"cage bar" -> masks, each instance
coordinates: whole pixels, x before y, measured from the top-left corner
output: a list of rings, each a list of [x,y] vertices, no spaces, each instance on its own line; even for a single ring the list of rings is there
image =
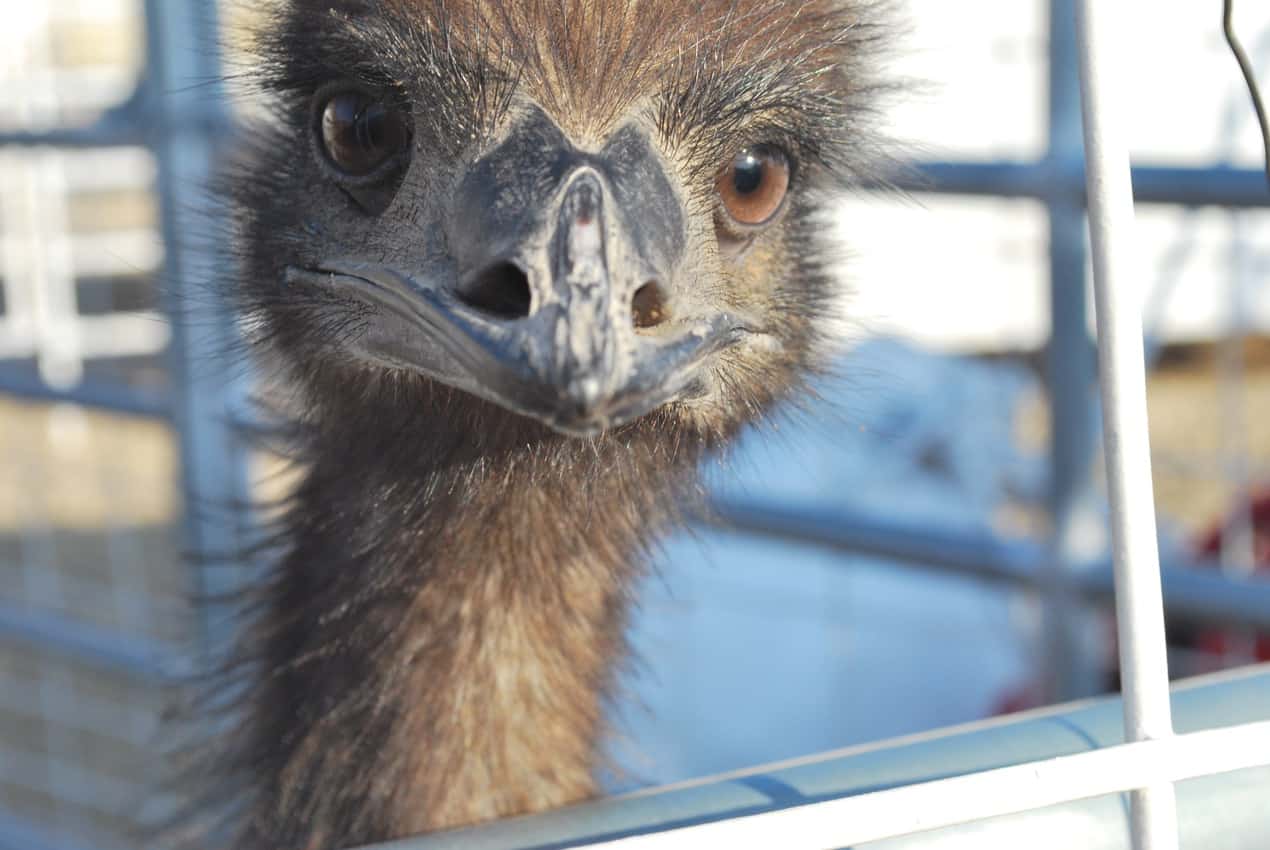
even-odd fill
[[[1258,766],[1264,755],[1255,750],[1270,737],[1270,721],[1102,748],[1089,752],[757,814],[686,827],[654,835],[625,837],[574,846],[608,850],[697,850],[704,847],[727,847],[736,850],[825,850],[918,833],[1129,790],[1145,785],[1223,774]],[[1138,837],[1140,816],[1135,810],[1133,829]],[[1153,831],[1149,840],[1159,841],[1164,835]],[[1158,847],[1135,840],[1135,847]],[[1172,811],[1162,807],[1151,810],[1155,813]]]
[[[1166,741],[1173,735],[1168,689],[1168,671],[1147,417],[1144,351],[1136,263],[1133,255],[1134,215],[1128,148],[1120,124],[1122,110],[1119,71],[1113,51],[1128,43],[1120,4],[1075,0],[1088,187],[1089,223],[1093,264],[1105,459],[1108,487],[1126,740],[1133,742]],[[1134,850],[1176,850],[1178,843],[1174,789],[1164,773],[1131,794]]]
[[[796,760],[472,828],[383,845],[378,850],[537,850],[588,847],[689,847],[838,848],[882,838],[886,850],[917,850],[932,847],[1024,847],[1047,850],[1077,846],[1116,850],[1130,848],[1127,808],[1119,796],[1093,797],[1145,781],[1249,768],[1180,785],[1182,826],[1194,847],[1239,846],[1250,836],[1270,835],[1270,809],[1261,804],[1270,790],[1270,665],[1176,684],[1172,697],[1181,736],[1125,750],[1121,700],[1099,699]],[[771,817],[774,832],[759,832],[760,817]],[[1019,814],[1025,803],[1051,807]],[[754,827],[733,832],[730,820]],[[1076,828],[1097,841],[1081,842]],[[976,817],[993,819],[959,826]],[[640,837],[644,843],[613,843]]]
[[[1005,538],[986,530],[980,533],[861,510],[730,496],[715,500],[706,519],[731,531],[828,549],[843,555],[884,559],[895,566],[992,583],[1027,591],[1044,590],[1043,569],[1049,554],[1043,546],[1028,538]],[[1270,581],[1252,576],[1243,578],[1222,574],[1218,562],[1189,559],[1165,561],[1161,574],[1166,612],[1171,623],[1270,630]],[[1114,602],[1114,579],[1111,561],[1102,556],[1090,562],[1077,562],[1066,576],[1070,592],[1090,603],[1106,604]],[[854,562],[844,559],[842,569],[851,569]]]

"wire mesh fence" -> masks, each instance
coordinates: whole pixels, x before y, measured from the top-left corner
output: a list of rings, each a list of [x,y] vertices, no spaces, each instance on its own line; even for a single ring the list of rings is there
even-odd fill
[[[166,71],[163,44],[183,55],[206,35],[172,28],[173,4],[145,7],[131,0],[29,4],[8,11],[0,39],[0,137],[0,260],[0,538],[0,847],[136,847],[137,829],[159,799],[160,725],[179,658],[196,638],[200,620],[187,605],[197,581],[182,556],[191,551],[186,481],[191,461],[176,384],[185,358],[162,311],[161,276],[181,254],[171,243],[172,167],[164,164],[166,127],[176,113],[169,97],[154,97]]]

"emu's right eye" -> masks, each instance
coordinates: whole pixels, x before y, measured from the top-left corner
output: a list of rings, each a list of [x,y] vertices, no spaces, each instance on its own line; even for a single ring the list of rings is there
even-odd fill
[[[406,116],[399,110],[360,92],[344,92],[333,95],[322,108],[320,126],[322,147],[330,162],[343,173],[353,177],[364,177],[370,175],[395,156],[403,152],[409,144],[410,132]]]

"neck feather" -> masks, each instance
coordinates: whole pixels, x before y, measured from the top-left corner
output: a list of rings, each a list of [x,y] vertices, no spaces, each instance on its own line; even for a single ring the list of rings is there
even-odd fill
[[[295,495],[283,532],[287,553],[277,562],[257,620],[243,643],[253,680],[246,706],[247,731],[238,764],[254,787],[247,830],[237,847],[336,848],[560,806],[594,794],[594,755],[617,662],[623,657],[625,613],[645,544],[667,523],[691,487],[701,445],[685,438],[668,454],[664,435],[648,425],[593,440],[567,440],[517,422],[517,432],[474,438],[449,416],[444,425],[419,438],[420,424],[378,422],[374,428],[325,430],[305,450],[314,459]]]

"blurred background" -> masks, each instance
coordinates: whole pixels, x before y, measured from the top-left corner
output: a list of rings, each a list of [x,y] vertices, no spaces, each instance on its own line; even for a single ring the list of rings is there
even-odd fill
[[[1112,691],[1116,685],[1081,190],[1079,114],[1067,0],[906,0],[910,28],[894,58],[896,73],[921,83],[893,107],[889,129],[920,165],[901,197],[860,192],[844,203],[836,222],[848,251],[840,376],[825,382],[820,409],[756,435],[711,470],[718,516],[665,544],[630,635],[642,661],[615,709],[613,789],[678,780]],[[215,46],[226,15],[208,0],[40,0],[6,6],[0,37],[0,849],[128,849],[131,826],[163,803],[152,784],[161,771],[161,714],[172,685],[229,626],[221,612],[182,603],[189,592],[222,590],[246,579],[231,562],[182,554],[227,552],[244,537],[243,518],[215,510],[253,491],[268,467],[236,438],[251,377],[218,356],[234,333],[232,319],[196,293],[208,273],[206,181],[235,108],[218,82],[227,58]],[[1130,0],[1137,24],[1124,58],[1134,93],[1127,122],[1133,142],[1155,470],[1173,669],[1178,677],[1269,659],[1270,585],[1252,575],[1270,554],[1270,199],[1259,170],[1260,147],[1246,90],[1220,36],[1220,2]],[[1270,6],[1243,1],[1235,21],[1266,86],[1270,84]],[[164,318],[182,296],[198,315],[184,331]]]

